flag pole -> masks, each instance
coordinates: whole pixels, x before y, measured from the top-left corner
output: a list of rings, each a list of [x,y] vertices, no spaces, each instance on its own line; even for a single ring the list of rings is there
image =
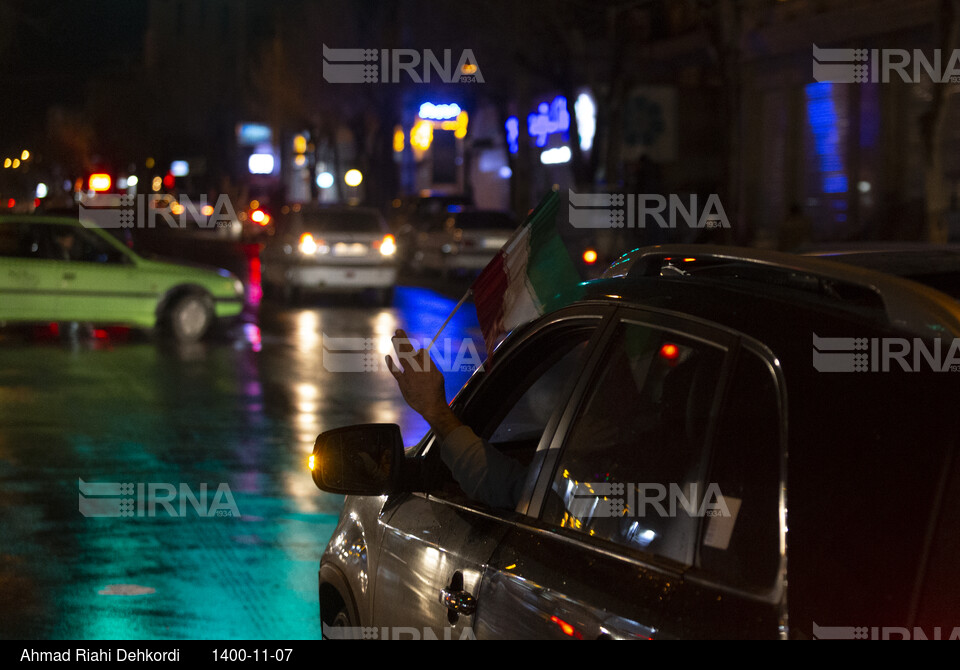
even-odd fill
[[[471,293],[471,289],[469,287],[463,296],[451,312],[435,334],[426,348],[426,351],[429,352],[435,342],[449,322],[466,301]]]

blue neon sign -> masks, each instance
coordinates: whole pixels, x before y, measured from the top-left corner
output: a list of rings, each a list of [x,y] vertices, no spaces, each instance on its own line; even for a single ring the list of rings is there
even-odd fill
[[[549,135],[557,133],[568,133],[570,125],[570,115],[567,109],[567,99],[563,96],[558,96],[550,103],[543,102],[538,105],[538,112],[528,115],[528,132],[530,136],[536,138],[536,146],[545,147]]]
[[[455,103],[445,104],[436,104],[429,102],[425,102],[420,106],[418,114],[420,118],[428,120],[449,120],[456,119],[461,112],[460,106]]]
[[[819,171],[822,181],[822,193],[827,194],[847,193],[848,183],[844,162],[843,143],[845,138],[841,135],[839,115],[836,108],[832,83],[811,83],[805,87],[808,120],[813,136]]]
[[[512,154],[518,153],[519,147],[519,119],[515,116],[510,116],[505,123],[506,138],[509,152]]]

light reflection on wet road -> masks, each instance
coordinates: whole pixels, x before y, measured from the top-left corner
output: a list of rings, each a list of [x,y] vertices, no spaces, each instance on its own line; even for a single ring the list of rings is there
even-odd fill
[[[319,431],[359,422],[398,422],[408,445],[416,442],[427,426],[405,406],[388,371],[332,372],[324,364],[324,337],[375,338],[368,360],[379,359],[390,335],[400,326],[419,342],[431,337],[456,302],[426,289],[399,288],[394,307],[382,310],[343,301],[286,309],[263,305],[259,327],[236,328],[237,335],[186,348],[159,345],[149,340],[105,341],[73,347],[27,338],[0,339],[0,637],[46,639],[318,639],[317,563],[336,521],[343,499],[315,489],[305,462]],[[199,498],[201,484],[207,483],[209,506],[220,484],[227,484],[239,517],[200,516],[188,500],[180,517],[179,497],[173,502],[174,517],[161,505],[150,506],[134,489],[133,498],[144,505],[144,516],[90,518],[79,513],[78,481],[185,485]],[[464,351],[465,337],[482,353],[483,348],[472,305],[466,304],[443,333],[453,354]],[[446,373],[448,398],[452,396],[471,372]]]

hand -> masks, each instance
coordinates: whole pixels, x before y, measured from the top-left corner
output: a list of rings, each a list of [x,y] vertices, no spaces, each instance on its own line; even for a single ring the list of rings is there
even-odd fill
[[[404,399],[408,405],[426,419],[442,439],[461,423],[447,405],[443,376],[425,349],[414,350],[406,333],[402,330],[397,330],[392,340],[400,365],[396,364],[390,355],[385,357],[388,369],[396,380]]]

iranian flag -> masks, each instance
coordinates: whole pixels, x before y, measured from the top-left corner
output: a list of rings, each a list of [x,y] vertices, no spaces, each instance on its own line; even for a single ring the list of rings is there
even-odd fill
[[[557,231],[556,218],[560,203],[559,193],[551,191],[539,204],[478,276],[471,288],[479,321],[489,357],[501,338],[517,326],[571,303],[581,295],[580,278]]]

